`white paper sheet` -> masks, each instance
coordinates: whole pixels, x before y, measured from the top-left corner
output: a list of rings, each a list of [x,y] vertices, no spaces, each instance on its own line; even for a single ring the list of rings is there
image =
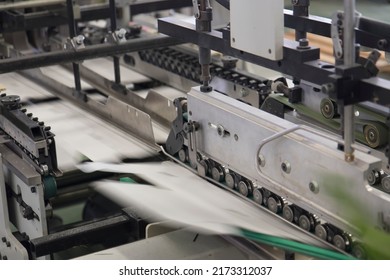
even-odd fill
[[[134,206],[157,219],[170,220],[182,225],[194,227],[201,232],[223,234],[240,235],[240,229],[244,229],[270,235],[278,236],[318,246],[324,247],[324,244],[296,227],[280,219],[273,214],[263,209],[260,209],[251,203],[227,191],[215,186],[182,167],[172,162],[164,162],[162,163],[132,164],[124,164],[120,165],[103,163],[88,163],[77,166],[85,172],[102,171],[121,173],[131,173],[136,174],[152,184],[150,185],[133,184],[111,181],[100,181],[95,184],[96,190],[124,207]]]

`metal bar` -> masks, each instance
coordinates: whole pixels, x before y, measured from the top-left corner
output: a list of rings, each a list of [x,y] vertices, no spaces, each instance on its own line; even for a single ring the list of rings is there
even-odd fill
[[[38,7],[43,7],[56,5],[65,3],[65,0],[36,0],[32,1],[22,1],[14,3],[8,3],[0,4],[0,11],[4,11],[14,9],[20,9]]]
[[[66,230],[30,240],[30,246],[32,254],[36,258],[56,252],[68,249],[75,246],[86,244],[91,244],[105,241],[107,239],[107,235],[118,234],[121,232],[129,232],[131,221],[128,216],[124,215],[119,216],[113,217],[98,221],[93,222],[71,229]]]
[[[67,6],[68,25],[69,29],[69,34],[71,39],[75,37],[76,35],[76,26],[74,18],[73,1],[74,0],[66,0]],[[74,75],[75,89],[78,91],[82,90],[81,89],[81,82],[79,66],[77,63],[73,63],[73,71]]]
[[[355,47],[355,0],[344,0],[344,36],[343,40],[344,52],[344,63],[345,67],[352,67],[355,63],[356,56]],[[343,118],[344,126],[344,146],[345,160],[349,162],[354,161],[354,151],[352,145],[354,142],[354,132],[355,128],[354,123],[354,105],[348,105],[344,107],[344,113]]]
[[[145,1],[133,3],[130,5],[131,13],[132,16],[139,14],[157,11],[173,9],[178,9],[192,6],[192,0],[148,0],[150,1]]]
[[[331,82],[335,82],[328,76],[335,73],[333,68],[323,66],[329,64],[319,61],[319,49],[314,49],[302,51],[297,49],[297,43],[289,40],[285,40],[283,51],[284,55],[283,61],[273,61],[231,48],[228,39],[223,38],[222,32],[214,30],[208,33],[200,33],[195,30],[194,24],[170,18],[166,18],[158,20],[158,26],[159,32],[175,37],[185,42],[193,43],[203,47],[209,48],[240,59],[289,75],[298,79],[303,79],[318,85],[322,85]],[[360,94],[367,97],[367,99],[379,104],[386,105],[390,104],[390,81],[376,77],[365,79],[359,82],[360,84],[358,88]]]
[[[360,17],[358,27],[356,30],[356,42],[363,46],[372,48],[376,48],[390,52],[390,24],[365,17]],[[317,16],[299,17],[294,16],[292,11],[285,9],[284,12],[284,23],[285,27],[299,30],[330,38],[331,36],[331,20],[327,18]],[[389,42],[387,45],[378,45],[378,41],[385,39]]]
[[[109,0],[110,14],[111,32],[113,33],[115,32],[117,28],[117,24],[116,9],[115,0]],[[120,84],[121,82],[120,63],[119,57],[118,56],[114,56],[113,58],[114,72],[115,79],[115,83]]]
[[[87,46],[86,48],[75,51],[58,51],[15,58],[0,60],[0,73],[4,73],[35,68],[67,63],[91,59],[107,56],[113,56],[147,49],[151,49],[161,47],[166,47],[179,44],[182,42],[177,39],[163,35],[154,35],[148,37],[133,39],[127,42],[119,44],[104,44],[93,46]]]
[[[305,17],[309,16],[309,8],[310,0],[304,1],[297,1],[293,0],[292,2],[293,6],[293,15],[296,17]],[[301,39],[307,38],[307,32],[302,30],[298,28],[296,29],[295,30],[295,40],[298,41]]]

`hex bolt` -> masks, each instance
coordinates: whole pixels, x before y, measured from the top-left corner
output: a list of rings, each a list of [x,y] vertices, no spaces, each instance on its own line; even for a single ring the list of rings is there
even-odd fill
[[[36,187],[34,186],[30,188],[31,193],[36,193]]]
[[[282,168],[283,172],[287,173],[287,174],[291,172],[291,166],[289,162],[288,161],[284,161],[281,165],[281,170]]]
[[[82,45],[85,38],[83,35],[78,35],[75,39],[76,44],[78,45]]]
[[[317,194],[319,191],[319,187],[317,182],[315,181],[311,181],[309,184],[309,188],[311,192],[312,190],[312,192]]]
[[[304,38],[300,39],[299,40],[299,44],[297,48],[298,49],[310,49],[309,43],[308,39]]]
[[[241,88],[240,93],[241,97],[245,97],[249,95],[249,93],[245,88]]]

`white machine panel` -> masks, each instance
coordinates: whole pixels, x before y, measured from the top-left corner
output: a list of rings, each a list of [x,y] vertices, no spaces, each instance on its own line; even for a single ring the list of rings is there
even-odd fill
[[[231,39],[231,46],[242,51],[261,56],[273,60],[282,60],[283,55],[284,14],[283,16],[284,0],[230,0],[230,7]]]

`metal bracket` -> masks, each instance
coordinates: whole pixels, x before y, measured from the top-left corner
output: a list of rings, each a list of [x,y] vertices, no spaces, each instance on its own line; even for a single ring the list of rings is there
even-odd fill
[[[183,129],[186,134],[187,132],[188,138],[188,151],[190,164],[193,168],[197,168],[198,166],[198,162],[197,143],[196,132],[199,128],[199,123],[192,121],[187,122],[189,123],[184,124]]]
[[[195,18],[200,18],[200,14],[198,0],[192,0],[194,10],[194,14]]]
[[[337,12],[333,14],[331,24],[331,36],[333,43],[334,50],[334,54],[337,59],[342,59],[343,57],[343,40],[344,18],[344,12],[342,11],[337,11]],[[360,18],[362,15],[361,13],[355,12],[355,27],[356,29],[359,25]]]
[[[126,36],[127,31],[123,28],[119,29],[114,32],[109,32],[107,39],[106,37],[106,42],[110,43],[117,44],[123,43],[127,41]]]
[[[84,41],[85,37],[82,35],[78,35],[78,36],[71,38],[67,38],[67,39],[63,47],[64,47],[65,50],[71,50],[76,51],[80,49],[84,49],[85,47]]]

